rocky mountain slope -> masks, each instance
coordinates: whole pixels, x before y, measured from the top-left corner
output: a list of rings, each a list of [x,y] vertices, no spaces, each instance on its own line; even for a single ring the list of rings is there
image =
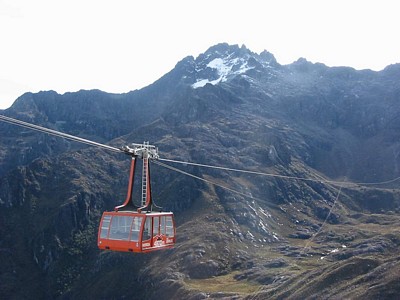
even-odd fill
[[[319,298],[390,299],[399,293],[400,197],[399,178],[400,65],[392,65],[379,72],[341,67],[332,68],[301,59],[289,65],[280,65],[268,51],[257,54],[244,47],[218,44],[197,57],[185,57],[175,68],[151,85],[141,90],[118,95],[97,91],[83,91],[61,95],[51,91],[23,95],[3,114],[36,124],[118,147],[133,142],[149,141],[159,147],[160,157],[278,175],[268,176],[181,165],[172,165],[207,181],[201,181],[153,164],[153,193],[158,204],[175,212],[178,238],[175,249],[144,255],[102,252],[96,248],[97,228],[102,211],[109,210],[124,200],[129,164],[127,157],[0,123],[0,254],[3,267],[0,273],[0,294],[6,298],[117,299],[191,299],[216,298],[248,299]]]

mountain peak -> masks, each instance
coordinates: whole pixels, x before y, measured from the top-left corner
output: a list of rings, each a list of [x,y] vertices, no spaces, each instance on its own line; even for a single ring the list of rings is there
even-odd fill
[[[208,83],[215,85],[221,82],[225,82],[237,76],[245,75],[249,70],[256,69],[261,70],[278,64],[271,53],[264,51],[259,55],[252,52],[243,45],[240,47],[237,45],[230,45],[226,43],[220,43],[209,48],[205,53],[201,54],[195,59],[194,64],[195,72],[191,86],[196,89],[204,86]]]

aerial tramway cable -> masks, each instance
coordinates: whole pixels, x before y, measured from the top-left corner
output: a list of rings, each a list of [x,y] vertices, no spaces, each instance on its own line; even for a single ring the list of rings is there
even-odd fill
[[[75,136],[58,131],[47,128],[30,123],[4,116],[5,115],[0,115],[0,120],[5,122],[11,124],[27,128],[44,133],[50,134],[59,137],[78,142],[93,146],[99,147],[116,152],[124,152],[124,151],[118,148],[106,145],[96,142],[85,139]]]
[[[334,184],[343,187],[344,181],[338,181],[321,178],[316,179],[294,176],[285,175],[255,171],[218,166],[178,160],[156,157],[160,161],[175,163],[185,165],[190,165],[205,168],[237,172],[247,174],[258,175],[277,178],[322,183]],[[0,121],[27,128],[59,137],[97,147],[115,152],[126,153],[127,151],[121,148],[114,147],[89,140],[68,134],[55,130],[47,128],[2,115],[0,115]],[[400,176],[390,180],[378,182],[344,182],[349,185],[382,185],[394,182],[400,180]],[[159,165],[192,177],[206,181],[202,178],[180,170],[165,164],[158,163]],[[131,144],[138,146],[139,144]],[[219,185],[214,183],[212,184]]]
[[[197,176],[161,162],[160,161],[192,166],[243,173],[248,174],[266,176],[284,179],[323,183],[326,184],[339,185],[338,192],[324,222],[303,249],[302,253],[304,253],[313,239],[318,235],[327,221],[341,193],[344,184],[361,185],[381,185],[391,183],[400,179],[399,177],[390,180],[379,182],[369,182],[363,183],[328,180],[317,174],[317,179],[277,174],[217,166],[164,158],[160,158],[155,147],[151,146],[147,143],[141,144],[132,144],[133,149],[130,147],[118,148],[92,141],[71,135],[23,121],[0,115],[0,120],[11,124],[27,128],[59,137],[116,152],[120,152],[129,154],[133,156],[143,155],[143,150],[146,154],[146,159],[149,158],[155,159],[154,163],[160,166],[213,185],[227,190],[233,193],[259,201],[263,201],[261,199],[235,190],[207,179]],[[122,245],[120,248],[112,249],[118,251],[146,252],[159,249],[157,247],[141,248],[145,243],[137,249],[133,247],[131,242],[127,242],[130,246]],[[114,212],[104,212],[101,223],[104,218],[115,216],[122,217],[120,213]],[[175,242],[175,236],[171,238],[167,238],[163,247],[171,247]],[[173,217],[173,213],[160,213],[155,215],[154,218],[160,218]],[[99,243],[108,241],[108,239],[102,239],[102,231],[104,226],[102,224],[99,229]],[[113,246],[99,246],[100,249],[109,249]],[[145,215],[136,214],[136,217],[140,217],[144,218]],[[171,242],[168,246],[166,242]]]
[[[242,192],[237,191],[224,185],[215,182],[198,176],[192,174],[179,169],[163,163],[156,161],[153,162],[158,165],[167,169],[169,169],[182,174],[199,180],[207,183],[221,188],[229,191],[236,194],[262,202],[264,202],[262,199],[255,197],[252,195],[246,194]]]
[[[209,165],[196,163],[191,162],[174,160],[170,159],[166,159],[160,158],[159,160],[168,162],[181,164],[186,165],[191,165],[201,167],[216,169],[230,171],[244,173],[256,175],[260,175],[267,176],[276,177],[286,179],[295,179],[299,180],[300,179],[306,181],[316,181],[318,182],[322,180],[318,180],[309,178],[304,178],[293,176],[283,175],[253,171],[240,169],[230,168],[226,167]],[[330,182],[334,182],[336,181],[332,181]]]
[[[162,158],[159,158],[160,161],[182,164],[183,165],[189,165],[201,167],[221,170],[237,172],[249,174],[265,176],[270,177],[293,180],[308,181],[320,183],[328,183],[338,185],[343,188],[343,184],[354,185],[382,185],[394,182],[400,180],[400,176],[386,181],[376,182],[347,182],[331,180],[321,177],[317,179],[293,176],[261,172],[248,170],[238,169],[212,165],[202,164],[192,162],[175,160]]]

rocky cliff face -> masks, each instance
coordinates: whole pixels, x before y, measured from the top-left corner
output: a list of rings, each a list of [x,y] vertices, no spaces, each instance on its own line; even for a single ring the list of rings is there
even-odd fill
[[[109,210],[124,200],[129,164],[128,158],[6,124],[0,124],[0,256],[5,263],[0,275],[0,293],[6,297],[77,298],[170,298],[195,299],[229,297],[233,298],[366,297],[389,297],[399,292],[398,253],[400,234],[398,230],[400,205],[398,182],[390,180],[399,177],[400,65],[393,65],[380,72],[347,68],[331,68],[301,59],[284,67],[268,52],[257,54],[244,47],[221,44],[212,47],[197,58],[186,57],[158,81],[143,90],[117,95],[96,91],[83,91],[61,95],[54,92],[29,93],[22,96],[3,114],[40,125],[118,147],[133,142],[149,141],[158,146],[161,157],[279,175],[280,177],[255,175],[189,166],[175,166],[206,180],[200,181],[155,165],[152,172],[154,197],[158,204],[175,212],[178,226],[178,242],[174,249],[146,255],[101,252],[96,249],[97,227],[102,210]]]

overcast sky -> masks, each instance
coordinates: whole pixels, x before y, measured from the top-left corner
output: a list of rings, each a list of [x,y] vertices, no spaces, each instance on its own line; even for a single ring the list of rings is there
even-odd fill
[[[350,66],[357,69],[381,70],[387,65],[400,62],[400,40],[398,31],[400,27],[399,5],[397,0],[248,0],[244,1],[226,0],[112,0],[0,0],[0,109],[9,107],[17,97],[28,91],[54,90],[60,93],[71,92],[83,89],[99,89],[107,92],[122,93],[141,88],[150,84],[172,69],[178,61],[189,55],[196,57],[211,46],[221,42],[242,45],[257,53],[266,50],[272,53],[280,64],[288,64],[302,57],[312,62],[320,62],[330,66]]]

